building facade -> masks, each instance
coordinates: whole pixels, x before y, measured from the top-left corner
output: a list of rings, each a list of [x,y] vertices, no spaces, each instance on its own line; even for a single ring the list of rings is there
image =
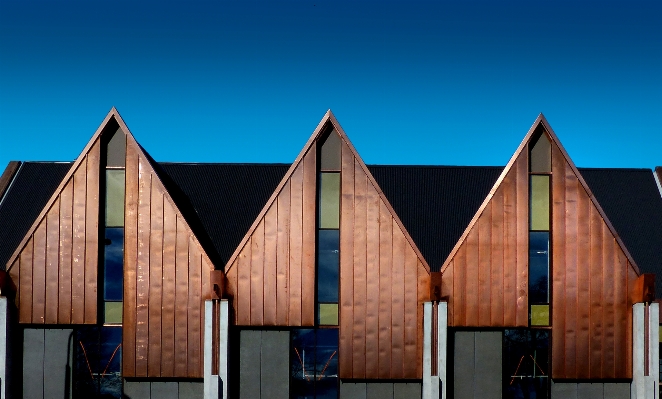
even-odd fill
[[[659,184],[661,169],[577,169],[544,117],[539,115],[506,167],[399,166],[366,165],[331,112],[327,112],[293,164],[192,164],[158,163],[139,145],[116,110],[112,109],[74,163],[11,162],[0,179],[0,263],[5,266],[0,287],[0,343],[5,342],[0,358],[2,397],[237,398],[657,398],[659,379],[659,307],[654,298],[662,264],[662,198]]]

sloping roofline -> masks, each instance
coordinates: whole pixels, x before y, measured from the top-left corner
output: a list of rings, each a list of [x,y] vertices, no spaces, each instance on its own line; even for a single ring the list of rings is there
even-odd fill
[[[443,273],[452,260],[462,244],[503,181],[517,159],[522,152],[527,146],[536,129],[541,125],[552,140],[557,146],[573,172],[588,195],[591,201],[604,221],[636,273],[641,274],[639,268],[615,229],[586,182],[558,138],[543,114],[540,113],[523,139],[492,188],[458,241],[440,269]]]
[[[314,143],[324,131],[324,127],[329,123],[333,126],[340,137],[348,147],[382,200],[393,217],[394,220],[403,232],[406,239],[412,247],[429,274],[431,268],[417,246],[383,192],[351,142],[330,109],[325,114],[299,154],[294,161],[279,184],[276,188],[259,214],[229,259],[224,269],[225,273],[231,268],[234,262],[263,217],[276,199],[283,187],[289,179],[298,165]]]

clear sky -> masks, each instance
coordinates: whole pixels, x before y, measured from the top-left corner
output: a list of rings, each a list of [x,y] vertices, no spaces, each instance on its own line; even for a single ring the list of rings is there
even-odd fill
[[[662,163],[662,35],[662,1],[623,1],[474,1],[345,1],[333,0],[242,1],[0,0],[0,170],[11,160],[74,160],[113,105],[117,108],[137,140],[158,161],[205,162],[292,162],[327,109],[331,109],[367,164],[505,165],[538,114],[543,112],[578,167],[653,167]]]

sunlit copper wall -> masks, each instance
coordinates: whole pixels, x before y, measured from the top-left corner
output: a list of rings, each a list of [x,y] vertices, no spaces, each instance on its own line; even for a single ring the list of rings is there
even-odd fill
[[[9,273],[17,288],[16,304],[19,308],[19,323],[48,324],[93,324],[97,322],[97,292],[99,199],[100,141],[98,136],[86,153],[81,155],[74,165],[75,169],[67,174],[64,184],[47,206],[35,229],[14,260],[10,260]]]
[[[552,295],[552,377],[577,379],[616,378],[631,378],[632,324],[632,307],[631,294],[637,274],[568,162],[558,147],[552,145],[553,172],[552,181],[553,198],[552,269],[553,286]]]
[[[528,221],[529,193],[528,156],[527,151],[522,151],[475,222],[451,259],[442,271],[442,296],[448,296],[449,325],[457,327],[505,327],[528,326]]]
[[[340,246],[340,319],[339,365],[341,378],[371,379],[376,378],[405,379],[422,377],[422,305],[429,297],[429,272],[400,227],[396,222],[389,208],[379,195],[378,188],[349,147],[343,143],[342,152],[342,164]]]
[[[204,300],[210,298],[210,271],[213,265],[179,212],[144,154],[133,138],[129,137],[127,141],[126,182],[124,297],[122,372],[124,377],[180,377],[203,378],[203,338]]]
[[[263,217],[256,221],[257,225],[235,259],[226,267],[228,283],[228,293],[232,300],[235,324],[243,326],[313,326],[315,322],[315,244],[316,222],[316,143],[312,144],[281,189]]]

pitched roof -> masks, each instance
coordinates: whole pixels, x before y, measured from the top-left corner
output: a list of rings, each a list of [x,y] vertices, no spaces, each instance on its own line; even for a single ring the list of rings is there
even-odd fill
[[[7,262],[46,204],[72,165],[72,162],[23,162],[9,186],[4,197],[0,198],[0,269],[4,270]]]
[[[660,297],[662,293],[662,198],[658,189],[651,169],[578,168],[612,223],[630,253],[643,273],[656,273],[656,296]]]
[[[503,169],[498,167],[426,166],[397,166],[369,165],[367,166],[434,272],[439,269]],[[225,264],[268,199],[289,168],[290,164],[201,164],[159,163],[159,174],[180,209],[186,209],[185,216],[198,236],[207,239],[207,251],[211,249],[219,267]],[[658,297],[662,292],[662,228],[662,199],[650,169],[578,168],[643,273],[655,273]],[[71,163],[42,162],[23,162],[0,205],[0,267],[3,267],[71,166]]]

